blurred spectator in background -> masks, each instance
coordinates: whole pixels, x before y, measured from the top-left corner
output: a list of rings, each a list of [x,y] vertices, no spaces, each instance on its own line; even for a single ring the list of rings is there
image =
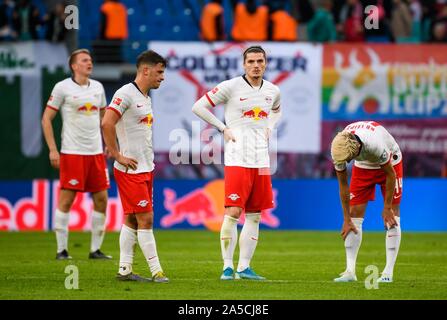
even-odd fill
[[[364,41],[364,30],[363,7],[359,0],[347,0],[341,9],[340,14],[339,23],[337,27],[337,31],[344,35],[344,41],[351,42]]]
[[[15,31],[18,36],[18,40],[33,40],[38,39],[37,32],[37,28],[40,24],[39,12],[37,8],[32,4],[30,0],[19,0],[14,10],[13,15],[13,23]]]
[[[420,2],[418,1],[420,0],[410,0],[410,5],[409,5],[413,20],[414,21],[418,21],[419,23],[422,19],[422,7]]]
[[[332,0],[322,0],[319,4],[312,19],[308,22],[307,27],[308,41],[317,42],[329,42],[336,41],[337,37],[336,28],[333,17],[331,12],[332,6]]]
[[[391,15],[391,29],[394,42],[395,41],[399,41],[399,39],[404,38],[410,37],[412,33],[412,17],[410,9],[406,2],[402,0],[393,0],[393,4],[394,4]]]
[[[421,2],[422,12],[421,33],[421,40],[424,41],[430,41],[431,37],[431,33],[432,23],[433,21],[436,17],[436,13],[435,0],[425,0]]]
[[[270,19],[268,31],[268,39],[274,41],[297,41],[297,23],[295,19],[285,10],[286,1],[269,1],[268,6],[269,4]]]
[[[4,0],[0,6],[0,41],[10,41],[15,39],[17,35],[14,30],[13,25],[13,15],[15,3],[11,0]]]
[[[446,6],[442,8],[442,9],[438,15],[438,16],[433,22],[432,32],[432,36],[431,38],[433,42],[446,42],[447,40],[447,6]]]
[[[224,18],[223,13],[222,0],[213,0],[207,4],[203,7],[200,24],[200,29],[201,33],[200,35],[202,40],[207,41],[217,41],[225,39],[224,28]]]
[[[241,2],[237,3],[234,12],[234,22],[232,30],[232,38],[236,41],[266,41],[268,37],[268,24],[269,16],[268,7],[262,4],[258,7],[256,0],[247,0],[246,4]]]
[[[95,44],[94,49],[95,60],[98,62],[113,63],[123,63],[122,46],[122,42],[128,38],[127,7],[118,0],[105,0],[100,9],[101,15],[101,20],[100,31],[101,29],[100,39],[105,40],[106,42]]]
[[[63,42],[65,39],[67,29],[65,27],[65,21],[66,15],[64,11],[65,7],[63,3],[59,2],[55,4],[55,5],[52,11],[44,17],[44,22],[46,26],[46,30],[45,39],[51,42]]]
[[[124,40],[128,38],[127,10],[126,6],[118,0],[105,0],[100,10],[101,12],[101,39],[110,40]]]
[[[295,19],[297,23],[297,31],[298,39],[304,41],[308,41],[307,28],[307,23],[313,18],[315,11],[313,6],[310,0],[291,0],[292,4],[292,15]]]

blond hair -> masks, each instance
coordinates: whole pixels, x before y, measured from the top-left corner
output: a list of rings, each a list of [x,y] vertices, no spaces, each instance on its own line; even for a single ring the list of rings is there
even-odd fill
[[[331,156],[335,163],[342,163],[352,159],[356,156],[359,150],[360,144],[352,133],[346,131],[342,131],[337,134],[334,138],[331,144]]]

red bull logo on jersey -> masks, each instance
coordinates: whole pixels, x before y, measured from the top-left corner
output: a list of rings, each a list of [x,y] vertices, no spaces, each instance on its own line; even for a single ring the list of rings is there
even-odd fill
[[[144,124],[148,126],[149,127],[151,127],[153,123],[153,119],[152,114],[148,114],[148,115],[140,119],[139,122],[140,124]]]
[[[99,110],[99,108],[98,107],[91,104],[91,103],[87,103],[83,105],[79,107],[78,106],[78,111],[81,112],[85,112],[86,115],[90,115],[90,114]]]
[[[186,222],[193,226],[198,226],[203,225],[209,230],[217,232],[220,231],[225,209],[224,205],[225,201],[224,180],[220,179],[209,182],[202,188],[198,188],[183,196],[178,198],[175,191],[169,188],[164,188],[164,206],[168,213],[162,217],[160,223],[162,227],[167,228],[180,223]],[[261,214],[261,223],[273,228],[278,228],[280,221],[273,213],[275,208],[263,210]],[[245,216],[241,215],[238,223],[243,224]],[[275,201],[276,200],[277,189],[273,190]]]
[[[250,110],[243,112],[242,117],[245,118],[251,118],[256,121],[263,119],[267,119],[268,117],[268,113],[261,108],[257,106],[255,107],[254,107]]]

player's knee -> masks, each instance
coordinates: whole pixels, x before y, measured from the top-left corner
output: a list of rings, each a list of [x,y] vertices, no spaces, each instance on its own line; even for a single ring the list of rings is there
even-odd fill
[[[69,198],[59,199],[59,210],[63,212],[69,212],[74,201],[74,199]]]
[[[152,229],[153,227],[153,214],[149,213],[146,213],[142,214],[136,214],[135,216],[137,221],[138,227],[138,229]]]
[[[94,210],[100,212],[106,212],[107,204],[107,194],[99,194],[101,195],[96,195],[94,198]]]
[[[242,208],[238,207],[226,207],[225,214],[232,217],[236,219],[240,219],[239,218],[242,213]]]

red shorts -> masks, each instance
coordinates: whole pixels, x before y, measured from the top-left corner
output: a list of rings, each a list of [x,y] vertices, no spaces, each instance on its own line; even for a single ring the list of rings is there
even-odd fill
[[[350,205],[357,205],[366,203],[375,199],[375,189],[376,183],[380,185],[383,197],[385,197],[386,189],[386,177],[385,172],[381,169],[365,169],[354,166],[353,167],[350,188],[350,192],[351,196]],[[403,167],[402,161],[393,167],[396,174],[396,182],[392,204],[400,204],[402,195]]]
[[[124,214],[144,213],[153,212],[153,172],[148,172],[136,174],[128,174],[114,168],[114,174],[123,208]]]
[[[60,181],[61,189],[66,189],[84,192],[91,192],[93,193],[105,190],[110,187],[109,181],[109,177],[104,154],[90,155],[86,155],[64,154],[60,153]]]
[[[270,172],[268,168],[249,168],[233,166],[225,166],[225,207],[239,207],[245,210],[245,212],[257,212],[274,207],[271,178]]]

